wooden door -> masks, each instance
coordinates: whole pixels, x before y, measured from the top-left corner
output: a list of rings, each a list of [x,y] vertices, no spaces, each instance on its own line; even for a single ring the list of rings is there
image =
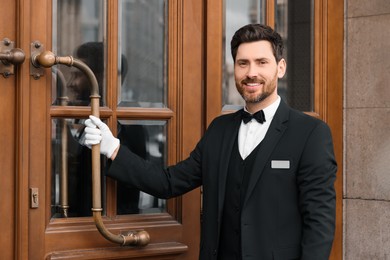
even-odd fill
[[[15,69],[15,74],[5,78],[0,76],[2,92],[0,99],[2,126],[0,131],[2,176],[6,179],[1,182],[1,211],[0,220],[3,226],[1,240],[1,259],[197,259],[200,235],[200,189],[195,190],[179,198],[163,201],[122,185],[111,179],[102,177],[103,223],[112,234],[125,234],[131,231],[146,230],[152,239],[147,247],[122,246],[108,241],[99,233],[91,216],[90,152],[79,145],[77,135],[82,128],[83,122],[91,112],[89,103],[77,88],[89,84],[76,68],[61,65],[45,68],[32,66],[32,58],[46,50],[63,57],[70,55],[90,66],[98,81],[101,98],[100,116],[121,139],[124,145],[133,145],[137,141],[142,141],[140,151],[146,158],[162,165],[169,165],[185,158],[193,148],[202,134],[202,40],[203,26],[201,1],[167,0],[150,1],[146,0],[94,0],[72,1],[63,0],[11,1],[1,0],[0,20],[0,38],[9,38],[25,51],[26,61]],[[62,186],[61,176],[68,180],[67,187]],[[108,161],[102,160],[102,172]]]
[[[113,233],[143,229],[149,232],[152,242],[145,248],[122,247],[105,240],[97,230],[87,205],[72,213],[70,204],[68,217],[61,216],[60,206],[59,171],[58,157],[63,140],[60,132],[62,121],[66,121],[73,134],[90,112],[88,104],[75,102],[66,104],[61,103],[63,85],[68,85],[76,71],[71,69],[64,72],[65,83],[61,83],[61,67],[37,71],[31,65],[31,54],[41,50],[50,50],[61,56],[75,55],[75,47],[85,42],[77,39],[92,37],[103,44],[103,71],[101,88],[102,98],[100,114],[116,135],[120,135],[121,129],[144,128],[153,136],[153,142],[149,142],[149,158],[167,164],[174,163],[186,157],[193,148],[207,125],[215,116],[234,110],[235,106],[223,99],[226,68],[224,64],[225,50],[224,42],[230,42],[225,33],[225,6],[230,1],[162,0],[157,1],[141,0],[88,0],[80,1],[58,0],[12,1],[0,0],[0,41],[7,37],[26,53],[26,62],[15,67],[14,74],[5,77],[0,74],[0,139],[1,143],[0,160],[2,179],[0,183],[0,221],[2,225],[0,259],[198,259],[201,202],[199,190],[165,202],[144,195],[138,202],[137,214],[131,209],[119,210],[119,205],[123,205],[121,185],[110,179],[103,180],[104,225]],[[313,88],[309,109],[302,110],[327,122],[332,130],[339,169],[336,185],[337,195],[337,224],[332,259],[342,259],[342,80],[343,2],[336,0],[295,1],[313,3]],[[291,1],[276,0],[240,1],[241,7],[251,3],[250,10],[263,10],[261,15],[253,11],[252,17],[275,27],[283,4]],[[122,62],[123,46],[149,46],[152,35],[163,37],[162,56],[155,60],[154,49],[142,54],[145,60],[137,60],[137,51],[126,49],[127,74],[123,76],[126,65]],[[145,80],[149,74],[157,75],[157,84],[150,83],[131,90],[127,88],[139,80]],[[142,17],[162,26],[155,32],[156,27],[133,26],[136,21],[143,21]],[[88,189],[78,193],[74,186],[69,186],[69,193],[83,194],[79,201],[89,201]],[[79,170],[79,161],[69,155],[67,164]],[[164,19],[148,19],[155,16],[151,10],[164,10]],[[164,4],[164,9],[151,9],[150,2]],[[32,205],[33,199],[31,191],[37,192],[38,205]],[[158,86],[150,91],[143,91],[147,86]],[[153,201],[157,207],[142,207]],[[87,176],[82,183],[89,189]],[[141,70],[138,62],[147,65]],[[128,16],[135,20],[122,20]]]
[[[331,127],[338,169],[335,185],[336,193],[336,226],[334,243],[330,259],[342,259],[342,249],[343,233],[342,228],[343,154],[342,98],[343,74],[343,15],[344,5],[343,1],[333,0],[290,1],[286,0],[245,0],[239,1],[231,0],[219,1],[207,0],[206,59],[205,68],[206,119],[207,125],[217,116],[224,113],[230,113],[243,105],[242,100],[235,88],[233,77],[232,59],[230,53],[230,41],[235,30],[248,23],[264,23],[276,29],[281,35],[284,40],[287,65],[287,73],[283,80],[279,81],[278,94],[292,107],[325,121]]]

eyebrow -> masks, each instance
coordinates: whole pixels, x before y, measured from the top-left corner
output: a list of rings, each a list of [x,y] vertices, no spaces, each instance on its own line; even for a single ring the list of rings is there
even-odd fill
[[[236,59],[236,62],[247,62],[251,59],[243,58],[238,58],[240,59]],[[266,57],[261,57],[263,58],[256,58],[255,61],[262,61],[264,60],[269,61],[270,59]]]

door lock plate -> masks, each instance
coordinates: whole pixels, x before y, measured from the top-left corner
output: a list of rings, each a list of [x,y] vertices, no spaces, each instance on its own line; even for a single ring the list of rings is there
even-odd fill
[[[39,204],[39,197],[38,188],[30,188],[30,202],[31,208],[38,208]]]
[[[32,57],[30,65],[30,75],[33,76],[34,79],[37,80],[42,76],[44,75],[44,68],[35,63],[35,57],[37,56],[45,50],[43,44],[38,41],[35,41],[30,44],[31,57]]]
[[[14,74],[14,65],[10,63],[5,62],[1,60],[0,61],[0,74],[1,74],[6,78],[10,77],[9,76]],[[11,51],[14,47],[14,42],[6,38],[5,38],[1,41],[0,42],[0,53],[6,53]]]

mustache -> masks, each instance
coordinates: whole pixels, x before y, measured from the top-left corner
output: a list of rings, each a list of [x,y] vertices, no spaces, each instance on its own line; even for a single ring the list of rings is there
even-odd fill
[[[255,83],[264,84],[265,84],[266,81],[263,79],[256,79],[258,78],[254,79],[248,78],[243,80],[242,79],[241,84]]]

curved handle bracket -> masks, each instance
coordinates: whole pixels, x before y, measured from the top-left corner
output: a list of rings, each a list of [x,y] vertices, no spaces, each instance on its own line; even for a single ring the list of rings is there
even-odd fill
[[[148,244],[150,240],[149,234],[145,231],[129,231],[126,235],[122,234],[116,235],[111,233],[105,226],[103,222],[101,213],[103,209],[101,205],[101,189],[100,176],[101,172],[100,167],[100,144],[92,145],[92,206],[93,206],[92,210],[95,223],[97,228],[103,237],[110,241],[124,246],[129,245],[140,246],[144,246]],[[44,51],[33,54],[32,53],[31,60],[32,65],[36,68],[44,67],[49,68],[57,64],[61,64],[69,66],[73,66],[79,69],[87,75],[92,85],[90,98],[91,98],[91,114],[99,118],[99,101],[100,97],[99,92],[98,83],[95,76],[90,68],[83,62],[70,56],[60,57],[55,55],[49,51]],[[42,46],[33,45],[33,47],[37,49],[42,48]]]

